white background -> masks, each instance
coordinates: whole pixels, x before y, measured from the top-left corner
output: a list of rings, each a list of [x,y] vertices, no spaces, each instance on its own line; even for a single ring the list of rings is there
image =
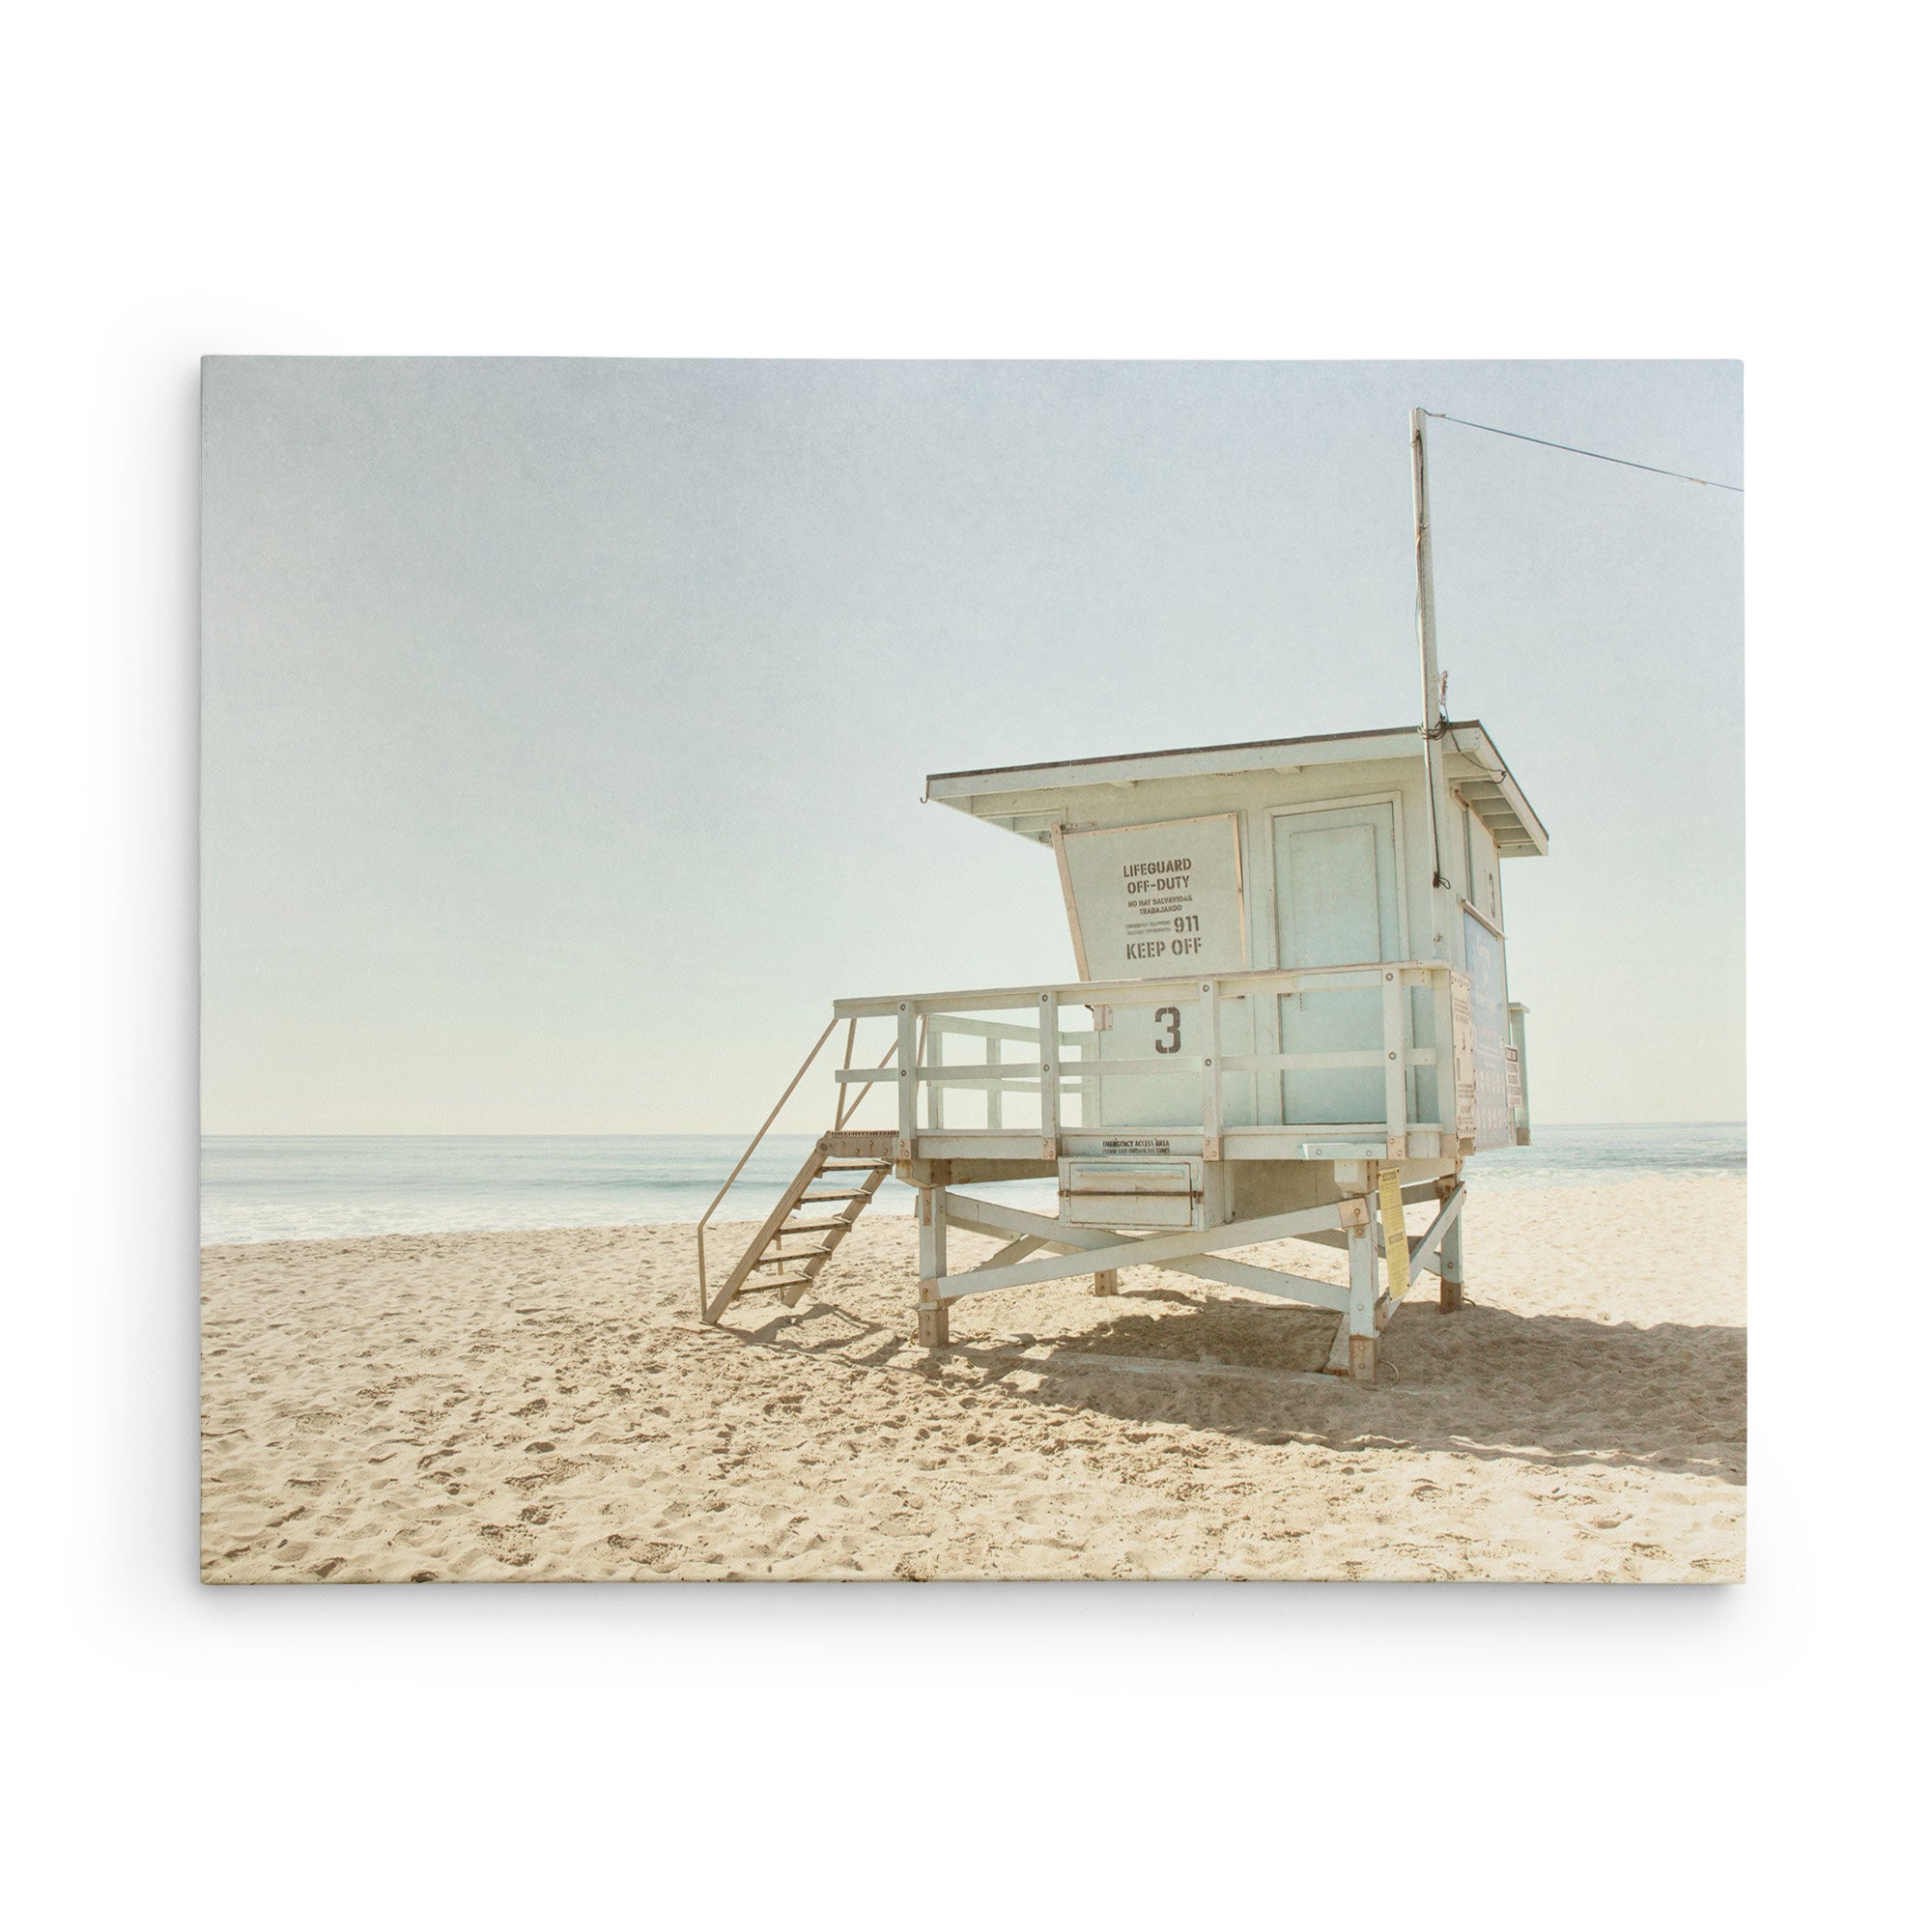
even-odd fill
[[[1208,1922],[1346,1912],[1351,1924],[1861,1923],[1903,1912],[1926,1715],[1915,1580],[1925,1537],[1916,1151],[1898,1097],[1924,1089],[1917,991],[1924,694],[1920,60],[1900,10],[1853,7],[1779,31],[1772,12],[1675,6],[1601,11],[1039,8],[42,8],[9,35],[7,654],[9,1362],[10,1891],[24,1923],[492,1924],[568,1919]],[[205,1590],[194,1581],[195,358],[208,351],[1047,355],[1742,355],[1750,416],[1753,1424],[1750,1582],[1710,1590],[1304,1587]]]

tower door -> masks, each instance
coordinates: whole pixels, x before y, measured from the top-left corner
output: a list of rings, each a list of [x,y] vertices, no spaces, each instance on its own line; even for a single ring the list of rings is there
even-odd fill
[[[1273,829],[1278,960],[1283,967],[1342,965],[1400,958],[1401,929],[1393,804],[1384,803],[1277,814]],[[1378,985],[1356,989],[1313,991],[1281,998],[1281,1051],[1290,1054],[1380,1049],[1382,1002]],[[1283,1073],[1283,1121],[1293,1124],[1337,1124],[1379,1121],[1384,1117],[1384,1079],[1379,1066]]]

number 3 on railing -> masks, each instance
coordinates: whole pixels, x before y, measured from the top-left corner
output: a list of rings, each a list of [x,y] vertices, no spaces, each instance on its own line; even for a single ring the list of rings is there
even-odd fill
[[[1178,1053],[1179,1049],[1179,1009],[1176,1007],[1163,1007],[1155,1010],[1153,1017],[1157,1024],[1164,1022],[1168,1029],[1166,1040],[1155,1038],[1154,1053],[1163,1055]]]

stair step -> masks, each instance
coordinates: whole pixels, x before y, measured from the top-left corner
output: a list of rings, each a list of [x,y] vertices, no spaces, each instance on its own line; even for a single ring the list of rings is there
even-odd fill
[[[813,1221],[789,1222],[779,1230],[779,1237],[791,1235],[836,1231],[846,1232],[855,1224],[842,1218]]]
[[[866,1200],[870,1198],[870,1190],[855,1190],[808,1193],[800,1197],[800,1205],[838,1201]]]
[[[828,1160],[822,1163],[819,1169],[821,1173],[855,1172],[862,1171],[879,1173],[890,1169],[894,1163],[888,1159],[867,1160]]]
[[[765,1255],[753,1264],[755,1268],[824,1258],[833,1252],[833,1245]]]
[[[806,1275],[749,1278],[738,1286],[736,1293],[740,1295],[753,1292],[766,1292],[811,1285],[811,1277]]]

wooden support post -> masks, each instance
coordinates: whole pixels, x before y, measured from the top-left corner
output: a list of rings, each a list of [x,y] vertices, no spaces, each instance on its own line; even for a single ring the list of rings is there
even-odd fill
[[[918,1312],[918,1343],[924,1348],[944,1348],[950,1346],[950,1311],[948,1303],[939,1297],[936,1284],[947,1275],[947,1223],[944,1188],[927,1185],[918,1190],[920,1297]]]
[[[1118,1295],[1120,1279],[1118,1270],[1108,1269],[1095,1272],[1093,1278],[1093,1294],[1097,1295]]]
[[[867,1091],[861,1087],[841,1086],[838,1091],[834,1131],[841,1129],[852,1105]],[[856,1038],[857,1017],[849,1019],[841,1068],[850,1069]]]
[[[1443,1234],[1438,1251],[1439,1309],[1445,1313],[1460,1311],[1464,1305],[1463,1260],[1462,1242],[1463,1217],[1459,1216]],[[1436,1187],[1438,1197],[1446,1201],[1459,1183],[1459,1177],[1451,1176],[1438,1180]]]
[[[1357,1382],[1374,1382],[1377,1373],[1378,1335],[1376,1317],[1378,1283],[1377,1254],[1369,1200],[1363,1195],[1343,1200],[1339,1214],[1347,1236],[1350,1262],[1349,1307],[1338,1328],[1326,1366],[1330,1373],[1345,1374]]]
[[[918,1082],[918,1024],[909,1001],[901,1001],[897,1009],[898,1113],[896,1158],[899,1162],[911,1160],[917,1134]]]
[[[998,1130],[1004,1127],[1003,1094],[999,1085],[988,1085],[986,1092],[986,1126],[988,1130]],[[1002,1043],[997,1035],[989,1032],[983,1041],[984,1060],[987,1067],[999,1066],[1002,1059]]]
[[[1433,1074],[1435,1101],[1435,1117],[1439,1126],[1441,1151],[1446,1154],[1454,1154],[1460,1134],[1456,1089],[1454,1005],[1453,983],[1448,972],[1437,972],[1434,977],[1432,989],[1433,1032],[1436,1060]]]
[[[1056,1160],[1059,1155],[1060,1116],[1060,1086],[1058,995],[1056,991],[1038,995],[1040,1052],[1039,1110],[1042,1160]]]
[[[1397,973],[1393,969],[1383,971],[1382,1038],[1384,1057],[1385,1156],[1393,1163],[1406,1157],[1407,1112],[1406,1107],[1406,997]]]
[[[1347,1325],[1349,1333],[1349,1372],[1351,1381],[1373,1382],[1377,1377],[1378,1337],[1376,1321],[1376,1303],[1378,1290],[1377,1259],[1372,1228],[1366,1224],[1349,1229],[1350,1280],[1350,1299]]]

